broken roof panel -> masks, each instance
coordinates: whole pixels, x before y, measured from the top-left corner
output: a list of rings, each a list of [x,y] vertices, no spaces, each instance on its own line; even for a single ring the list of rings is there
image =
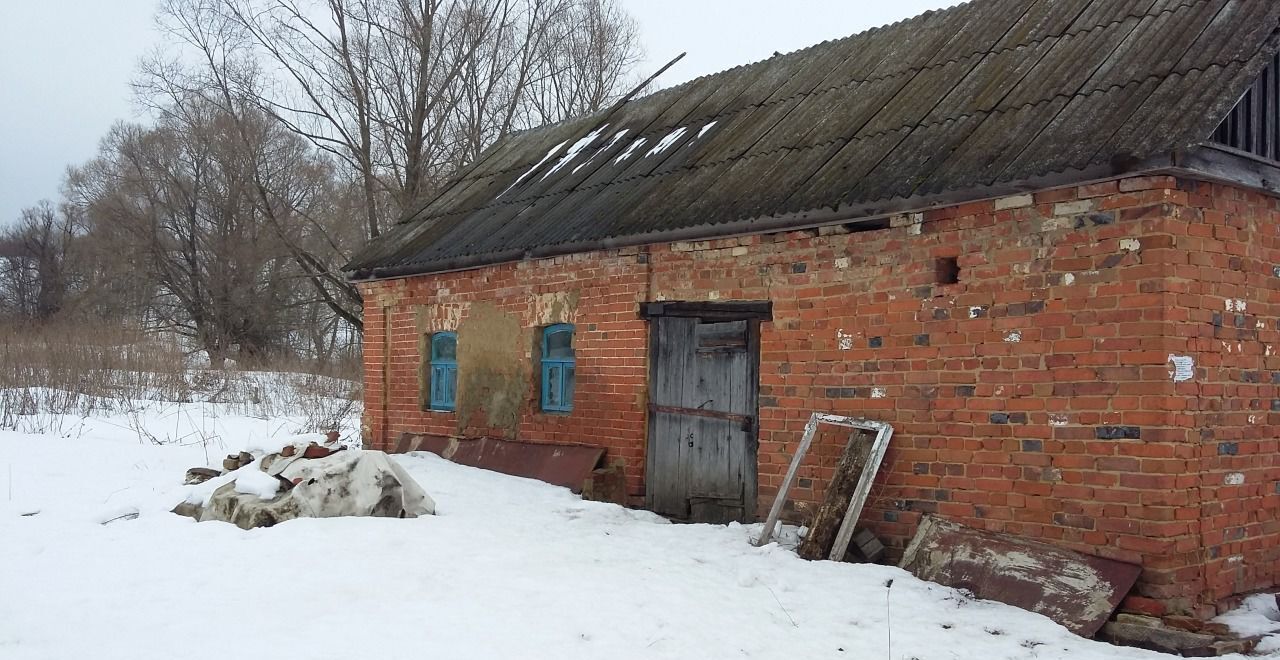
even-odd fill
[[[369,245],[346,268],[365,278],[440,271],[678,235],[691,238],[751,227],[784,228],[836,210],[885,208],[892,201],[983,189],[1160,155],[1203,143],[1280,45],[1280,3],[1257,0],[974,0],[968,3],[700,79],[589,115],[502,138],[418,211]]]

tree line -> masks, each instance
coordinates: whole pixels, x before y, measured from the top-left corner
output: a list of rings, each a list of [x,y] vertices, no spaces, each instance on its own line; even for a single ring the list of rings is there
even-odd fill
[[[217,366],[230,359],[253,365],[284,356],[326,359],[357,344],[362,327],[360,295],[339,269],[356,249],[410,213],[503,134],[607,107],[636,83],[632,72],[641,55],[635,21],[613,0],[162,0],[155,21],[165,44],[140,61],[132,92],[148,120],[118,123],[102,138],[96,158],[68,168],[60,200],[37,202],[0,236],[0,320],[37,324],[54,322],[119,324],[178,335]]]

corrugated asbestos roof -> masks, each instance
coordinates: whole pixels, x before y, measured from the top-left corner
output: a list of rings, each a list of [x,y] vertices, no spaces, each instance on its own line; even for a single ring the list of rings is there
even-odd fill
[[[1170,152],[1204,142],[1275,52],[1280,20],[1277,0],[976,0],[968,3],[703,78],[601,112],[503,138],[432,201],[371,244],[346,267],[362,278],[433,272],[621,244],[715,235],[763,218],[811,225],[815,211],[866,207],[867,203],[983,188]]]

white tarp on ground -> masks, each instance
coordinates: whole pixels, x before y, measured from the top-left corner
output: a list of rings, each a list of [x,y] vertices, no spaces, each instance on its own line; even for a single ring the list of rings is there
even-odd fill
[[[383,452],[354,450],[339,451],[322,458],[303,458],[301,449],[293,456],[270,455],[210,483],[196,499],[203,500],[196,516],[201,521],[219,520],[233,523],[242,528],[269,527],[284,521],[299,518],[366,517],[411,518],[434,514],[435,504],[417,482]]]

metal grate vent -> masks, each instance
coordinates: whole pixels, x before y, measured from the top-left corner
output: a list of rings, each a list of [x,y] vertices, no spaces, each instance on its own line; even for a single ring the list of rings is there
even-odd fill
[[[1280,54],[1276,54],[1254,84],[1243,96],[1212,136],[1212,141],[1274,161],[1280,161]]]

